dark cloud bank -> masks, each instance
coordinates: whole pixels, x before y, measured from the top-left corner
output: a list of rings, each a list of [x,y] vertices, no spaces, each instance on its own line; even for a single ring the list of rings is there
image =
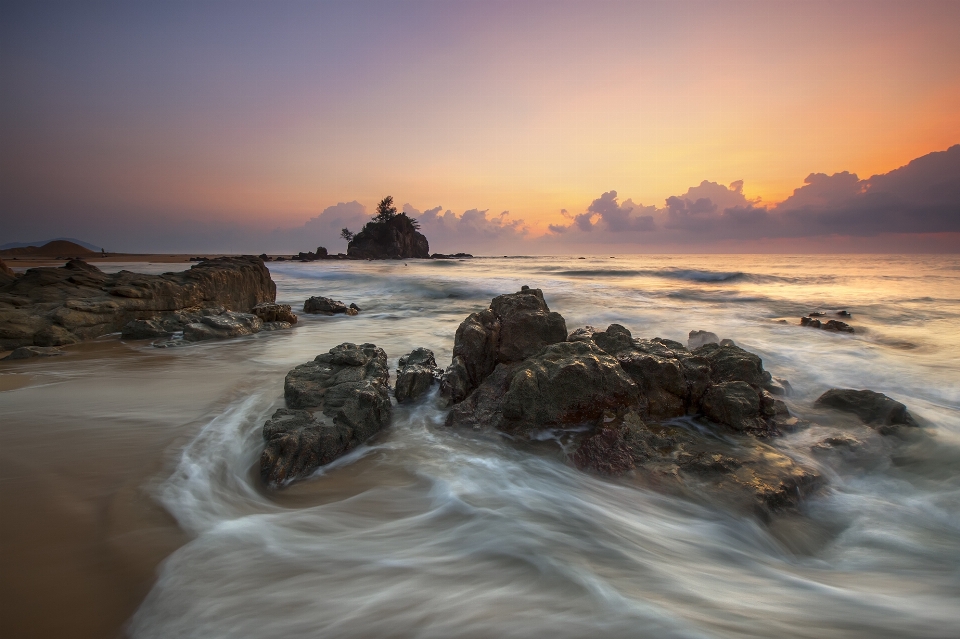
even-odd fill
[[[684,252],[956,252],[960,251],[960,145],[924,156],[892,172],[861,179],[853,173],[810,174],[791,197],[774,206],[745,198],[742,180],[726,186],[706,180],[683,194],[667,198],[661,207],[621,199],[617,191],[604,192],[581,213],[562,212],[562,219],[536,238],[527,224],[506,212],[472,209],[459,214],[437,207],[421,211],[406,203],[403,211],[419,220],[433,252],[469,252],[482,255],[513,254]],[[270,231],[230,222],[200,221],[205,217],[160,213],[131,215],[101,210],[64,215],[56,211],[30,212],[7,200],[4,208],[15,212],[0,241],[16,241],[12,234],[35,236],[73,235],[114,250],[152,252],[249,252],[290,253],[324,246],[333,252],[344,252],[347,244],[339,237],[342,227],[357,231],[370,219],[373,212],[356,200],[331,206],[301,226]]]

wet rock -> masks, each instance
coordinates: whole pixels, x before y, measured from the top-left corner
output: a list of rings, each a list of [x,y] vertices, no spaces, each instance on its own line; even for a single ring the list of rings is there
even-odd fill
[[[820,329],[834,332],[855,333],[855,329],[849,325],[839,320],[829,320],[825,322],[811,317],[802,317],[800,321],[801,326]]]
[[[854,451],[858,449],[862,446],[862,442],[852,437],[844,435],[838,435],[836,436],[830,436],[823,439],[811,446],[812,451],[818,453],[833,451]]]
[[[183,333],[184,340],[192,342],[210,339],[226,339],[254,334],[262,329],[263,323],[260,318],[252,314],[227,311],[222,314],[202,317],[199,322],[191,323],[184,326]]]
[[[259,304],[253,307],[250,312],[258,317],[265,323],[280,322],[284,322],[292,325],[297,323],[298,317],[293,313],[290,305],[269,302]]]
[[[855,415],[864,423],[874,428],[882,434],[888,434],[895,431],[899,426],[914,427],[919,425],[903,404],[892,399],[883,394],[868,390],[840,389],[829,389],[816,400],[815,405]]]
[[[687,348],[691,351],[706,344],[720,344],[720,338],[714,333],[707,331],[694,330],[689,332]]]
[[[347,313],[348,308],[343,302],[320,296],[314,296],[309,298],[304,302],[303,311],[307,313],[316,314],[330,315],[343,313]]]
[[[770,446],[748,436],[722,441],[675,425],[645,423],[634,411],[628,411],[583,438],[571,459],[578,468],[616,476],[633,471],[638,477],[650,480],[662,488],[671,488],[713,502],[721,501],[764,517],[796,507],[803,498],[819,488],[823,480],[815,470],[802,465]]]
[[[63,351],[57,348],[51,347],[25,346],[13,350],[10,354],[3,358],[3,360],[18,360],[39,357],[44,357],[62,355]]]
[[[287,408],[278,409],[264,426],[263,433],[266,444],[260,459],[260,472],[264,483],[275,486],[309,475],[320,466],[334,460],[364,442],[389,424],[391,409],[388,388],[389,378],[386,353],[372,344],[344,343],[317,357],[314,361],[298,366],[289,372],[285,379],[284,392]]]
[[[492,372],[498,363],[510,363],[520,361],[534,354],[547,345],[565,341],[567,337],[565,321],[561,315],[550,311],[540,290],[523,286],[520,292],[495,297],[487,310],[469,315],[458,328],[455,338],[452,362],[442,376],[440,392],[453,403],[460,402]]]
[[[172,335],[171,331],[167,330],[160,319],[139,319],[131,321],[124,326],[121,333],[123,339],[135,340],[148,339],[168,338]]]
[[[292,328],[292,324],[288,322],[276,321],[271,322],[263,322],[261,330],[264,331],[271,331],[284,330]]]
[[[355,314],[358,314],[362,310],[357,304],[353,303],[351,303],[348,308],[348,310],[352,310],[356,312]]]
[[[394,394],[398,403],[402,403],[415,400],[429,391],[440,372],[438,368],[432,351],[425,348],[417,348],[407,355],[400,358],[398,368]]]
[[[615,359],[594,344],[587,342],[561,342],[547,346],[535,356],[514,364],[500,364],[493,375],[484,381],[478,390],[452,409],[447,419],[447,425],[457,427],[476,427],[490,426],[508,432],[526,433],[550,427],[561,427],[593,422],[601,418],[605,410],[615,410],[638,404],[639,390]]]
[[[852,317],[852,314],[845,310],[840,310],[836,312],[837,317],[838,316],[847,318]]]
[[[163,318],[184,309],[214,305],[245,312],[257,304],[275,300],[276,288],[262,260],[255,257],[231,257],[204,261],[183,272],[152,275],[124,271],[107,275],[92,265],[75,259],[58,268],[47,267],[30,269],[22,276],[0,287],[0,348],[12,348],[25,345],[54,346],[73,343],[121,331],[132,320]]]

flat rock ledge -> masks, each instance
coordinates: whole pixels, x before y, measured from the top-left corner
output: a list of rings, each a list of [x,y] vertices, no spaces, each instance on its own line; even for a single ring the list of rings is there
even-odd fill
[[[74,258],[62,267],[33,268],[0,287],[0,349],[13,349],[22,346],[62,346],[121,331],[131,322],[137,320],[154,320],[156,324],[129,330],[128,335],[136,331],[170,332],[165,321],[173,318],[182,328],[187,323],[175,318],[177,313],[219,309],[244,314],[260,304],[276,302],[276,287],[263,261],[255,257],[227,257],[202,262],[183,272],[149,275],[125,271],[107,275],[94,266]]]
[[[350,451],[389,425],[392,411],[389,393],[389,376],[386,353],[372,344],[343,343],[318,356],[312,361],[296,367],[287,374],[284,385],[285,408],[279,408],[263,427],[264,448],[259,461],[261,478],[268,486],[279,487],[291,481],[309,476],[318,468]]]

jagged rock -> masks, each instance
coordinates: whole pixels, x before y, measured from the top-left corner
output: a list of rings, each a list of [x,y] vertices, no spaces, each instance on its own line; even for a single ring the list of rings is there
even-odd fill
[[[250,312],[260,318],[264,323],[273,322],[284,322],[292,325],[297,323],[298,317],[293,313],[290,305],[269,302],[259,304],[253,307]]]
[[[356,259],[383,259],[430,258],[429,245],[426,237],[417,231],[412,220],[402,213],[385,222],[370,222],[348,243],[347,256]]]
[[[24,275],[0,287],[0,348],[13,348],[26,345],[55,346],[73,343],[120,331],[132,320],[161,318],[184,309],[215,305],[238,311],[247,311],[258,303],[275,301],[276,288],[263,261],[255,257],[232,257],[203,261],[184,272],[149,275],[124,271],[109,275],[80,260],[71,260],[61,268],[46,267],[29,269]]]
[[[545,346],[564,341],[567,337],[565,321],[560,314],[551,312],[544,300],[542,291],[523,286],[520,292],[499,296],[493,299],[489,308],[481,312],[472,314],[458,327],[455,338],[452,363],[442,375],[440,393],[454,403],[460,402],[492,372],[498,363],[516,362],[536,353]]]
[[[638,404],[640,390],[613,358],[594,344],[580,341],[555,343],[546,347],[536,355],[516,364],[501,364],[466,401],[454,406],[447,418],[447,425],[457,427],[478,427],[486,425],[508,432],[525,432],[592,422],[601,418],[604,410],[614,410]]]
[[[26,359],[36,357],[42,357],[62,355],[63,351],[58,348],[54,347],[25,346],[13,350],[10,354],[3,358],[3,360],[15,360]]]
[[[729,502],[736,506],[751,510],[763,517],[795,507],[801,499],[822,485],[822,478],[816,471],[802,465],[771,447],[749,436],[742,437],[732,442],[711,437],[673,425],[648,425],[632,410],[604,424],[582,440],[571,458],[578,468],[610,475],[619,475],[635,470],[639,475],[653,478],[659,486],[672,486],[687,493]]]
[[[262,329],[263,323],[261,319],[255,315],[247,313],[239,313],[227,311],[222,314],[202,317],[199,322],[191,323],[184,326],[183,333],[184,340],[193,342],[210,339],[224,339],[250,335],[258,332]]]
[[[344,313],[350,314],[347,307],[343,302],[320,296],[314,296],[309,298],[304,302],[303,311],[307,313],[329,315]],[[357,314],[354,311],[353,315]]]
[[[708,331],[694,330],[689,332],[687,348],[691,351],[706,344],[720,344],[720,338],[714,333]]]
[[[892,399],[883,394],[868,390],[840,389],[830,389],[824,393],[816,400],[815,405],[853,414],[860,418],[862,422],[874,428],[882,434],[888,434],[895,431],[899,426],[914,427],[919,426],[904,404]]]
[[[424,348],[417,348],[407,355],[400,358],[398,368],[394,394],[399,403],[415,400],[427,392],[441,372],[437,366],[432,350]]]
[[[334,460],[365,441],[389,424],[391,407],[388,390],[389,378],[386,354],[374,345],[344,343],[317,357],[314,361],[298,366],[289,372],[285,379],[284,392],[287,408],[278,409],[264,426],[263,433],[266,444],[260,459],[260,471],[263,482],[277,487],[288,481],[307,476],[320,466]]]

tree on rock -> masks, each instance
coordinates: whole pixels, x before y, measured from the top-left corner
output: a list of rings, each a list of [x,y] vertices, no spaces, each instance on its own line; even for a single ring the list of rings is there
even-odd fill
[[[340,236],[349,241],[347,255],[352,258],[381,259],[429,258],[429,244],[426,238],[418,232],[419,224],[417,220],[408,216],[404,213],[398,213],[392,196],[387,196],[378,203],[375,216],[367,223],[361,231],[348,237],[346,228]]]
[[[397,209],[393,204],[393,196],[387,196],[381,200],[377,206],[377,214],[374,216],[373,221],[379,223],[385,223],[397,216]]]
[[[353,240],[355,234],[345,227],[341,231],[340,235],[342,239],[346,240],[348,243]]]

